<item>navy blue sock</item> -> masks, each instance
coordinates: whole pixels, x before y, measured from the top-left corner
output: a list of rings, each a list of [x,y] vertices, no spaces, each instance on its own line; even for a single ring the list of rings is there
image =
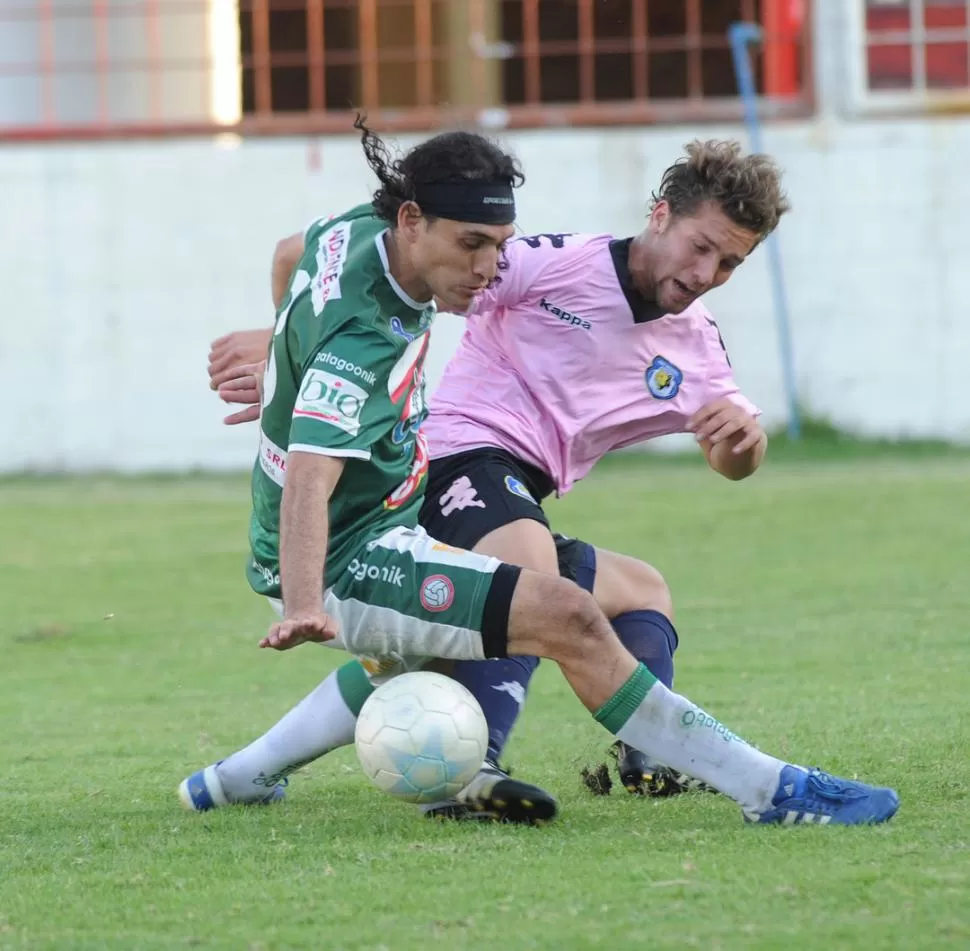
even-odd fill
[[[514,656],[509,658],[480,661],[459,661],[454,664],[451,676],[466,687],[476,698],[481,706],[489,727],[488,759],[497,762],[523,706],[529,682],[539,662],[539,658],[527,656]],[[592,594],[596,571],[595,549],[590,545],[584,544],[575,550],[575,582]]]
[[[455,663],[451,676],[469,690],[476,698],[481,706],[489,727],[488,758],[497,762],[512,728],[523,706],[529,682],[538,664],[538,658],[529,656],[514,656],[509,658],[480,661],[459,661]]]
[[[674,670],[673,655],[678,644],[678,636],[670,620],[663,613],[653,610],[641,610],[624,613],[610,620],[620,640],[635,658],[645,664],[653,675],[668,688],[672,687]]]

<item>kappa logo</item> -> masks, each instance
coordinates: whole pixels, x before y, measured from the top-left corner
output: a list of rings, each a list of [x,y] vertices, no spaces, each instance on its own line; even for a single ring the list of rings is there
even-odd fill
[[[521,683],[514,681],[509,682],[503,682],[499,685],[492,685],[492,689],[499,692],[507,693],[519,707],[523,706],[525,699],[525,688]]]
[[[540,301],[540,305],[543,309],[552,314],[565,323],[573,326],[577,326],[584,330],[591,331],[591,323],[588,321],[553,304],[547,298],[542,297]]]
[[[448,516],[454,512],[463,510],[470,507],[485,508],[487,504],[478,497],[477,490],[473,487],[469,476],[461,476],[453,482],[449,488],[439,497],[439,504],[443,516]]]

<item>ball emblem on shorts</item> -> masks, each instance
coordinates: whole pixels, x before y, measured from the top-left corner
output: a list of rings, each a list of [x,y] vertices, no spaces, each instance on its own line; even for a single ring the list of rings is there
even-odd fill
[[[438,612],[443,611],[450,607],[454,599],[454,586],[451,580],[445,575],[438,574],[427,577],[422,584],[420,594],[420,600],[423,607],[430,612]]]

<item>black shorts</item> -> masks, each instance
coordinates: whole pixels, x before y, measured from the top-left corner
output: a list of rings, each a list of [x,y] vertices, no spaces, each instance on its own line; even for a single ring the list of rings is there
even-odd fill
[[[425,499],[419,518],[420,523],[433,538],[456,547],[471,549],[490,532],[521,519],[531,519],[550,527],[541,502],[555,491],[555,485],[547,474],[503,450],[495,448],[481,448],[431,460]],[[582,541],[553,533],[559,558],[560,574],[591,591],[595,570],[594,548]]]

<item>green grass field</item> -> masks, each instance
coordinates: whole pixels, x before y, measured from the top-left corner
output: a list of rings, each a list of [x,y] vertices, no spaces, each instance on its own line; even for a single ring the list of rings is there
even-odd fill
[[[543,829],[433,824],[367,785],[348,749],[295,775],[286,804],[192,815],[180,810],[174,791],[181,777],[256,736],[336,666],[343,655],[309,645],[289,654],[262,653],[253,645],[272,617],[243,581],[247,492],[245,479],[16,480],[0,483],[0,764],[0,949],[490,949],[627,947],[737,949],[970,947],[970,643],[969,639],[970,459],[962,453],[918,458],[882,452],[850,458],[783,457],[744,484],[728,484],[695,464],[620,458],[549,509],[556,528],[650,560],[664,570],[678,604],[678,687],[757,745],[779,755],[897,786],[903,805],[893,824],[875,829],[759,828],[743,826],[738,809],[720,797],[697,795],[659,802],[635,800],[621,791],[595,799],[579,784],[580,767],[602,760],[608,739],[571,695],[553,664],[543,664],[507,757],[517,772],[556,791],[564,808],[560,822]]]

